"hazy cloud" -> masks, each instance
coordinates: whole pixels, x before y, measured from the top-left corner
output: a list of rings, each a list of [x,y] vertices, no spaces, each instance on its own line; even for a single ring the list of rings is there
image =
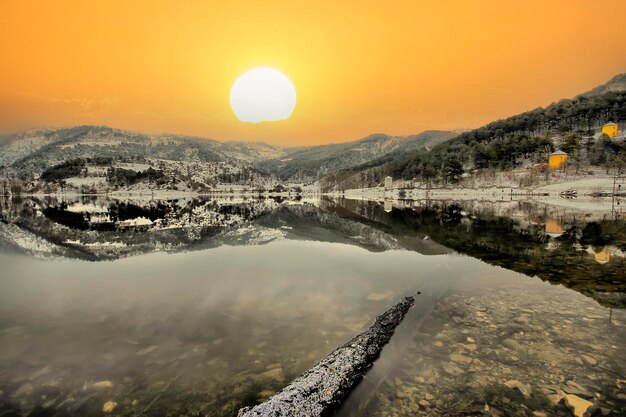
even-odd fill
[[[121,100],[118,96],[106,96],[98,99],[81,97],[74,97],[66,98],[45,96],[30,92],[17,92],[18,96],[30,98],[30,99],[48,104],[56,104],[77,105],[85,110],[109,108],[119,104]]]

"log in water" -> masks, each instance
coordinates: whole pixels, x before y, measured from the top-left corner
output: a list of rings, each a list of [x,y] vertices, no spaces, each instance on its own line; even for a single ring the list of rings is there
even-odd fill
[[[253,407],[247,407],[239,410],[238,417],[269,416],[284,416],[305,417],[322,416],[340,405],[343,399],[363,376],[379,356],[383,347],[390,339],[395,329],[399,325],[414,302],[414,297],[406,297],[378,317],[371,326],[331,353],[312,368],[296,379],[289,385],[266,402]]]

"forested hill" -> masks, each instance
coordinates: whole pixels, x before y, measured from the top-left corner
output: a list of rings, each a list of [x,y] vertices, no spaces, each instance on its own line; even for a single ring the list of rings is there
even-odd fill
[[[602,94],[613,91],[613,92],[626,91],[626,72],[615,76],[610,80],[606,83],[596,87],[591,90],[581,95],[589,97]]]
[[[441,145],[440,148],[451,147],[462,144],[469,145],[475,143],[483,143],[517,134],[538,135],[548,132],[559,133],[565,133],[577,130],[589,130],[608,121],[617,121],[626,120],[626,91],[611,91],[603,94],[590,96],[582,95],[572,99],[564,99],[545,108],[539,108],[501,120],[490,123],[483,127],[463,133],[450,141]]]
[[[506,169],[545,161],[549,152],[559,149],[569,152],[572,163],[588,163],[593,165],[626,163],[626,146],[623,141],[597,139],[597,134],[604,123],[611,121],[619,123],[626,120],[626,91],[613,91],[613,87],[601,94],[595,93],[604,89],[599,87],[590,92],[572,99],[565,99],[544,108],[539,108],[501,120],[495,121],[480,128],[465,132],[436,146],[430,151],[419,150],[402,154],[388,155],[348,171],[344,171],[326,178],[324,188],[333,188],[340,182],[349,188],[370,187],[380,183],[387,174],[396,179],[414,179],[418,181],[447,183],[459,181],[463,174],[484,169]],[[609,82],[615,87],[615,78]]]

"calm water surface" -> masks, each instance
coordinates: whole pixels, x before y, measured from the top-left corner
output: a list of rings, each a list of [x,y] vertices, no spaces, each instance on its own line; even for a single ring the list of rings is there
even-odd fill
[[[623,415],[626,410],[625,385],[626,332],[623,221],[595,213],[569,213],[544,207],[435,204],[399,203],[388,213],[383,204],[332,200],[309,203],[291,201],[235,202],[178,201],[152,202],[24,200],[7,203],[3,208],[0,292],[0,416],[133,416],[232,416],[240,407],[261,402],[359,331],[399,297],[421,291],[415,305],[369,373],[337,413],[342,416],[373,415],[532,415],[533,410],[552,415],[569,415],[561,398],[569,394],[591,401],[603,415]]]

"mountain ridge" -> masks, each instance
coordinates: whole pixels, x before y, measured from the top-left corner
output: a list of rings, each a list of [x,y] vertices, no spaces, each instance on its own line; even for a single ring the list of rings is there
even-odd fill
[[[455,136],[453,132],[443,131],[428,131],[408,136],[372,135],[356,141],[304,147],[279,147],[262,142],[224,141],[201,137],[171,134],[150,135],[104,126],[85,125],[68,128],[25,131],[9,136],[0,145],[0,166],[11,172],[35,175],[49,167],[69,159],[107,157],[122,160],[139,160],[149,158],[177,161],[198,161],[204,163],[222,162],[243,165],[264,171],[283,180],[315,180],[319,173],[334,169],[347,168],[399,149],[415,149],[434,145]]]
[[[626,91],[626,73],[622,73],[615,76],[608,81],[586,92],[579,95],[580,96],[590,97],[603,94],[607,92],[615,92]]]
[[[475,164],[477,169],[492,164],[489,146],[490,142],[509,140],[515,135],[536,136],[548,132],[563,132],[585,127],[587,132],[599,122],[614,119],[618,122],[625,119],[626,74],[618,74],[609,81],[571,99],[564,99],[547,106],[492,122],[482,127],[461,133],[447,130],[427,130],[416,135],[398,136],[378,133],[353,141],[310,146],[286,147],[268,144],[264,142],[224,141],[203,137],[173,134],[151,135],[103,126],[86,125],[59,129],[32,130],[2,137],[0,144],[0,174],[6,177],[17,177],[27,181],[35,181],[49,168],[57,166],[57,170],[47,177],[58,178],[58,174],[71,166],[85,178],[91,176],[90,172],[98,171],[102,180],[102,169],[88,166],[95,159],[108,158],[110,167],[116,168],[123,179],[128,177],[128,172],[120,171],[117,162],[126,164],[122,170],[128,171],[129,162],[163,171],[157,176],[166,177],[172,187],[192,188],[193,178],[199,175],[203,178],[196,185],[202,189],[232,182],[256,186],[262,177],[264,186],[282,181],[304,183],[311,183],[332,174],[348,171],[360,171],[383,166],[395,177],[407,178],[425,174],[421,166],[437,158],[442,161],[426,173],[431,177],[454,165],[450,178],[457,179],[463,170],[461,165]],[[535,140],[523,154],[527,158],[545,145],[545,141]],[[515,145],[506,142],[507,148]]]

